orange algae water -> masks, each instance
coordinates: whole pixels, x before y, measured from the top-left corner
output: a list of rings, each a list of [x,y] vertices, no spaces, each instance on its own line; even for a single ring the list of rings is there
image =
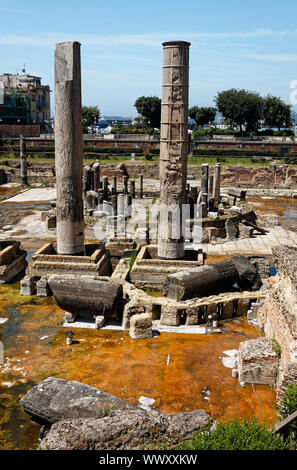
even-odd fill
[[[0,365],[0,449],[35,449],[38,445],[39,426],[31,421],[29,416],[22,411],[19,400],[30,388],[51,375],[68,380],[77,380],[103,390],[136,404],[141,395],[154,398],[158,409],[165,414],[202,408],[215,419],[226,422],[234,418],[249,419],[255,416],[269,427],[276,421],[275,402],[275,392],[272,387],[255,385],[240,386],[237,379],[232,378],[231,369],[224,366],[220,358],[224,356],[224,351],[238,348],[241,341],[257,337],[262,334],[243,317],[222,322],[227,329],[225,333],[208,335],[163,333],[154,338],[142,340],[132,340],[127,331],[77,329],[73,327],[75,343],[66,347],[66,329],[61,326],[64,314],[57,306],[53,298],[24,297],[19,295],[19,282],[8,285],[0,285],[0,317],[9,319],[4,324],[0,324],[0,340],[4,345],[4,364]],[[254,209],[260,214],[278,214],[280,223],[286,228],[297,230],[296,200],[291,199],[267,199],[253,197],[248,200],[256,203]],[[6,205],[6,209],[0,208],[1,226],[11,222],[33,208],[19,205],[17,211],[14,205]],[[34,241],[34,250],[41,245]],[[219,260],[208,258],[208,262]],[[167,366],[168,354],[171,360]]]
[[[276,418],[274,409],[275,393],[273,388],[265,386],[240,386],[237,379],[232,378],[231,369],[224,366],[220,358],[224,356],[224,351],[238,348],[240,342],[258,336],[259,332],[242,317],[224,322],[226,333],[208,335],[163,333],[151,339],[132,340],[127,331],[81,329],[73,329],[75,342],[70,346],[66,346],[65,335],[66,329],[61,326],[64,312],[57,307],[52,297],[46,299],[19,296],[19,284],[0,286],[0,316],[10,319],[0,329],[5,349],[5,363],[0,368],[0,448],[5,449],[11,448],[16,449],[35,448],[38,444],[39,426],[31,422],[29,417],[22,410],[18,400],[33,386],[51,375],[68,380],[77,380],[108,392],[136,404],[141,395],[155,398],[157,408],[165,414],[202,408],[216,420],[227,421],[235,417],[240,418],[256,416],[271,426]],[[167,366],[168,353],[171,358]]]

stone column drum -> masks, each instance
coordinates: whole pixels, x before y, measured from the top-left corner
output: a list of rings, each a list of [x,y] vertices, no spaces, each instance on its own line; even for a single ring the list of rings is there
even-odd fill
[[[81,84],[80,43],[76,42],[65,42],[56,45],[55,56],[55,160],[57,191],[57,203],[56,207],[57,219],[57,250],[59,254],[79,255],[84,254],[84,227],[82,191],[83,177],[82,136]]]
[[[158,257],[168,259],[178,259],[184,257],[184,239],[182,229],[182,204],[186,204],[186,190],[188,143],[188,97],[189,75],[189,49],[190,43],[182,41],[163,42],[163,71],[160,144],[160,209],[158,243]]]

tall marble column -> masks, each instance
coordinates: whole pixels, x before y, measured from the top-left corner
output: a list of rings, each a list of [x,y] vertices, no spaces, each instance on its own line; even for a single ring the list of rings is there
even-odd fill
[[[160,208],[158,242],[158,257],[168,259],[178,259],[184,257],[184,240],[182,226],[182,204],[186,204],[186,190],[188,143],[188,98],[189,76],[189,49],[190,43],[182,41],[163,42],[163,71],[160,144]]]
[[[65,42],[56,45],[55,56],[55,161],[57,192],[57,202],[56,206],[57,220],[57,250],[58,254],[80,255],[84,253],[84,228],[82,186],[83,182],[82,130],[81,87],[80,42]]]

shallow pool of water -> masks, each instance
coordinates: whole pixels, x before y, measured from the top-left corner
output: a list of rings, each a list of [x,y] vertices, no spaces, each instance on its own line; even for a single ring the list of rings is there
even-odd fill
[[[283,228],[292,230],[297,232],[297,199],[293,198],[269,198],[257,196],[258,197],[249,197],[247,200],[253,207],[256,213],[261,214],[274,216],[275,215],[278,217],[279,223]]]
[[[11,285],[0,286],[0,316],[8,318],[7,322],[0,326],[0,335],[4,344],[5,362],[0,368],[0,449],[18,449],[35,448],[38,443],[39,426],[31,422],[28,416],[24,414],[19,404],[19,399],[35,384],[50,376],[55,376],[70,380],[79,380],[136,404],[141,395],[155,398],[158,409],[165,413],[188,411],[198,408],[203,408],[216,419],[227,421],[234,417],[249,418],[255,415],[262,421],[272,424],[275,420],[274,401],[276,392],[270,387],[256,386],[253,391],[252,386],[240,387],[238,380],[232,378],[230,369],[223,365],[220,357],[224,357],[224,351],[238,348],[240,341],[258,336],[259,332],[243,318],[225,322],[229,332],[222,334],[207,335],[163,334],[148,340],[132,340],[127,331],[89,330],[74,330],[76,343],[71,346],[66,345],[66,329],[60,326],[64,313],[55,304],[52,298],[23,297],[19,296],[19,283]],[[167,366],[167,355],[170,354],[170,362]],[[209,393],[205,399],[205,389]]]

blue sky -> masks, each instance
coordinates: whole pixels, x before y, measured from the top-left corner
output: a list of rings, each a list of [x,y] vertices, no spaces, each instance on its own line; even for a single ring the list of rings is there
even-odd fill
[[[81,42],[82,68],[82,96],[84,105],[98,105],[103,115],[137,115],[133,104],[140,95],[156,95],[161,97],[162,61],[162,42],[170,40],[186,40],[191,42],[190,55],[190,105],[211,106],[218,91],[234,87],[256,91],[263,95],[272,94],[280,97],[288,103],[291,90],[289,86],[290,82],[297,79],[297,0],[270,1],[266,0],[214,0],[210,2],[198,0],[150,0],[145,2],[133,0],[66,0],[43,2],[30,0],[9,2],[0,0],[0,72],[20,73],[25,62],[27,72],[42,77],[44,83],[54,87],[54,70],[53,63],[55,43],[74,39]]]

